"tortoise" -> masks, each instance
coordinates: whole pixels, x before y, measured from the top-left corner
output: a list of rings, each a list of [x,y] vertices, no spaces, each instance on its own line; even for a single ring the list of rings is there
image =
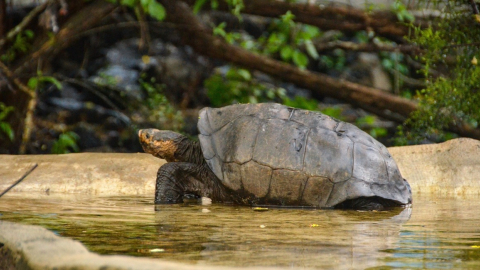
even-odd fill
[[[237,104],[219,108],[205,108],[200,111],[198,124],[199,142],[190,140],[186,136],[168,130],[148,129],[138,130],[139,139],[144,151],[168,162],[159,168],[156,181],[155,204],[181,203],[185,194],[208,197],[217,202],[230,202],[240,204],[259,205],[298,206],[321,208],[339,208],[380,210],[392,207],[409,205],[412,201],[410,185],[402,177],[398,168],[385,146],[354,125],[340,121],[322,113],[288,107],[280,104],[270,103],[261,104]]]

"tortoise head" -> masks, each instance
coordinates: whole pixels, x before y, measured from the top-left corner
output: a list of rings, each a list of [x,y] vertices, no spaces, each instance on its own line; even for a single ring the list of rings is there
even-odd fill
[[[146,153],[149,153],[156,157],[164,159],[168,162],[172,162],[177,161],[175,157],[175,153],[178,147],[178,144],[186,137],[176,132],[166,130],[150,129],[142,129],[138,131],[139,140],[142,147]]]

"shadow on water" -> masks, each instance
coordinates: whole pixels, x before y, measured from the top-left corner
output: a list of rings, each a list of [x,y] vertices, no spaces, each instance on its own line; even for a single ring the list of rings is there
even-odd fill
[[[0,205],[0,219],[44,226],[60,235],[80,240],[92,251],[104,254],[126,254],[136,256],[145,256],[198,264],[242,266],[262,266],[315,267],[331,269],[400,268],[434,269],[443,268],[470,269],[480,267],[480,201],[477,197],[459,198],[416,197],[414,207],[383,212],[369,212],[329,210],[270,209],[259,213],[248,207],[190,204],[153,206],[153,199],[149,197],[104,197],[41,195],[36,197],[19,194],[7,194]]]

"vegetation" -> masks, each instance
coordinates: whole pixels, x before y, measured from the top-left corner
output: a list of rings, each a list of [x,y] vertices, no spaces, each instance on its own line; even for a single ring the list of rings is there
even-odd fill
[[[363,9],[340,6],[321,6],[290,1],[276,1],[274,5],[268,0],[161,0],[81,1],[77,3],[51,0],[37,7],[19,23],[7,27],[8,32],[0,41],[0,70],[8,91],[0,91],[0,132],[2,152],[29,152],[32,138],[46,134],[42,129],[61,124],[62,134],[52,142],[49,151],[59,153],[81,150],[82,133],[72,132],[79,126],[69,120],[75,113],[53,113],[47,117],[36,114],[37,106],[60,94],[65,85],[73,85],[95,97],[80,104],[62,106],[79,111],[85,122],[92,115],[101,114],[119,120],[127,125],[115,124],[113,131],[124,141],[116,142],[120,146],[135,136],[135,127],[154,126],[182,131],[187,127],[183,111],[204,106],[223,106],[236,103],[277,102],[295,107],[321,111],[334,117],[351,122],[378,138],[396,136],[393,142],[398,145],[440,141],[457,136],[465,136],[479,139],[480,72],[478,68],[480,23],[476,1],[426,1],[407,6],[399,2],[385,10]],[[138,50],[144,63],[135,67],[141,75],[136,82],[141,93],[133,97],[120,89],[122,81],[97,71],[98,80],[88,80],[92,67],[97,65],[93,56],[104,49],[94,48],[94,44],[111,44],[96,34],[116,30],[116,39],[135,33],[140,39]],[[182,87],[173,87],[166,77],[152,75],[153,52],[152,41],[155,37],[178,48],[185,48],[190,61],[201,55],[210,61],[203,75],[189,74],[183,81],[198,75],[197,81],[183,82]],[[375,89],[373,69],[385,73],[392,90],[382,91]],[[75,59],[77,74],[70,74],[58,68],[65,54]],[[36,18],[45,16],[59,26],[59,30],[46,25],[36,25]],[[424,7],[438,15],[433,16],[412,12]],[[368,54],[374,62],[362,63],[360,54]],[[102,137],[103,127],[108,125],[98,124],[97,137]],[[82,55],[73,57],[72,50],[85,50]],[[352,104],[354,110],[340,104]],[[116,22],[111,24],[112,15]]]
[[[7,116],[14,110],[14,106],[5,106],[5,104],[1,102],[0,103],[0,134],[1,138],[7,137],[10,141],[14,141],[14,131],[13,131],[11,126],[6,120]]]
[[[75,133],[71,131],[60,134],[59,138],[55,142],[52,147],[51,153],[54,154],[64,154],[74,152],[79,152],[79,148],[77,144],[77,140],[79,139],[79,136]]]
[[[416,58],[424,65],[419,71],[426,79],[426,87],[418,91],[419,107],[399,130],[397,144],[418,143],[426,139],[434,141],[440,141],[451,138],[453,134],[442,132],[453,125],[469,124],[472,128],[477,128],[480,121],[480,112],[478,108],[480,103],[480,70],[478,66],[480,39],[480,16],[478,12],[478,7],[473,7],[466,5],[465,1],[452,1],[445,2],[442,16],[434,20],[434,24],[426,28],[415,27],[410,41],[423,49],[422,54]],[[470,1],[475,5],[475,1]],[[436,3],[437,7],[441,3]]]

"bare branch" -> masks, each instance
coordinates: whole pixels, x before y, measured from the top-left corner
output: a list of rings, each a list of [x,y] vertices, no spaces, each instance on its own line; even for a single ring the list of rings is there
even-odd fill
[[[363,44],[351,42],[337,41],[331,41],[333,42],[321,43],[316,42],[315,45],[317,51],[324,51],[336,49],[340,49],[352,51],[374,52],[385,51],[392,51],[406,53],[418,53],[422,51],[417,46],[411,45],[401,45],[397,46],[387,45],[381,45],[373,43],[365,43]]]
[[[354,32],[362,30],[373,31],[378,35],[397,41],[403,41],[403,37],[408,34],[408,28],[399,22],[396,16],[393,12],[385,11],[380,11],[369,13],[359,9],[348,6],[331,6],[308,5],[297,3],[291,3],[284,1],[258,0],[244,0],[244,8],[241,13],[277,18],[289,11],[295,15],[295,21],[316,26],[323,30],[340,30],[346,32]],[[229,11],[229,5],[224,1],[218,1],[219,5],[218,10]],[[195,4],[196,0],[183,0],[191,6]]]
[[[474,15],[475,14],[479,14],[479,10],[475,2],[475,0],[469,0],[470,3],[472,7]]]
[[[25,29],[26,26],[29,25],[32,20],[39,14],[43,11],[44,11],[46,7],[51,1],[47,1],[33,9],[19,24],[6,34],[5,38],[1,39],[0,42],[0,50],[5,44],[5,43],[10,41],[18,34]]]
[[[16,86],[17,88],[31,97],[33,96],[32,91],[17,78],[15,76],[10,70],[4,63],[0,61],[0,69],[6,78]]]

